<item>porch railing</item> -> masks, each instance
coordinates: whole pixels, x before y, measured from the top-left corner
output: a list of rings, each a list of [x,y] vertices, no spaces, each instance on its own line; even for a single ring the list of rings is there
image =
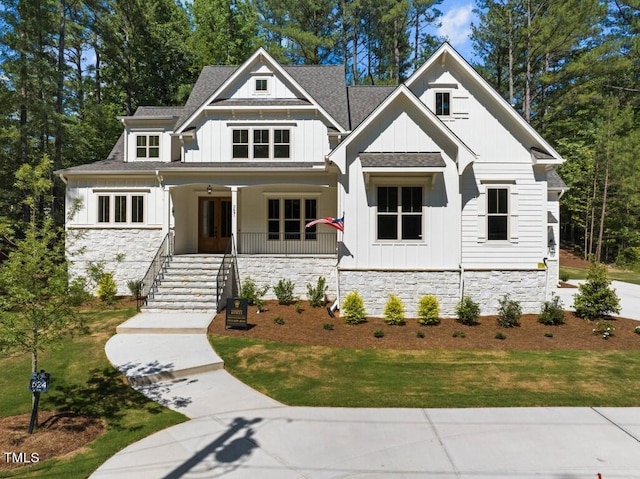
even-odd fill
[[[305,255],[330,254],[335,254],[337,245],[337,234],[333,232],[325,233],[310,232],[294,233],[262,233],[244,232],[238,234],[238,254],[271,254],[294,255],[300,254]]]
[[[142,281],[140,289],[140,298],[142,298],[142,303],[145,305],[148,299],[152,299],[156,291],[158,280],[161,279],[161,274],[165,269],[168,262],[174,251],[174,238],[173,233],[171,230],[164,238],[155,255]]]
[[[226,299],[230,297],[234,297],[238,295],[239,291],[239,278],[236,259],[236,249],[233,234],[229,239],[216,279],[216,291],[217,311],[220,312],[226,305]]]

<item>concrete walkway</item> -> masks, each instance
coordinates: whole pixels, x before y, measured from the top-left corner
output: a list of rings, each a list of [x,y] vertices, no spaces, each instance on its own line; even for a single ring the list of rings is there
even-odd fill
[[[124,449],[103,464],[91,478],[252,478],[365,478],[511,479],[546,478],[568,479],[597,478],[640,478],[640,408],[374,409],[287,407],[242,384],[222,369],[222,361],[209,346],[204,335],[209,318],[191,314],[174,314],[152,317],[143,313],[124,323],[106,345],[107,356],[145,395],[194,419],[154,434]],[[631,291],[640,299],[640,286]],[[202,328],[204,332],[194,333],[194,328]]]
[[[611,285],[620,299],[621,311],[619,316],[631,319],[640,320],[640,286],[634,284],[617,281],[612,281]],[[561,299],[566,310],[574,310],[573,305],[574,295],[580,291],[576,288],[557,288],[556,293]],[[567,282],[576,286],[586,281],[582,280],[571,280]]]

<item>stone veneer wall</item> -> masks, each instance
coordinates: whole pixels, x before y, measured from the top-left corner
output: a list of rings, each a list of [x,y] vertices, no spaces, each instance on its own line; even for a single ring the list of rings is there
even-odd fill
[[[547,276],[547,300],[551,300],[552,291],[553,293],[558,286],[559,278],[559,261],[556,259],[548,259],[547,262],[548,275]]]
[[[351,291],[357,290],[363,298],[367,315],[374,317],[382,317],[385,304],[391,292],[395,294],[404,302],[406,318],[416,318],[418,301],[423,295],[433,294],[440,300],[440,317],[455,317],[455,309],[460,299],[460,271],[417,271],[339,270],[340,291],[341,301]],[[545,270],[528,271],[464,271],[464,294],[469,296],[480,305],[482,315],[497,314],[498,300],[506,293],[510,293],[510,298],[520,302],[524,313],[539,313],[541,303],[545,300],[547,274]]]
[[[363,298],[367,315],[374,317],[382,317],[384,306],[391,292],[395,294],[404,302],[406,318],[417,318],[417,308],[419,299],[425,294],[434,294],[440,301],[441,317],[453,317],[455,307],[459,299],[459,289],[460,275],[459,271],[394,271],[372,270],[339,270],[340,289],[341,301],[350,292],[357,290]]]
[[[317,257],[307,256],[283,256],[249,255],[239,254],[237,258],[238,269],[240,282],[250,276],[259,288],[269,284],[269,289],[264,299],[276,299],[273,287],[281,279],[290,280],[295,284],[294,295],[304,300],[307,300],[307,282],[315,286],[319,276],[323,276],[328,286],[327,295],[329,299],[334,300],[337,294],[336,260],[335,256],[321,256]]]
[[[117,295],[130,295],[127,281],[143,279],[162,241],[163,237],[162,229],[139,229],[125,228],[119,229],[106,228],[102,229],[75,229],[69,230],[69,238],[67,242],[67,256],[70,262],[70,277],[87,276],[87,267],[90,262],[96,263],[104,260],[104,271],[114,272],[114,278],[118,287]]]
[[[464,271],[464,294],[469,296],[481,306],[481,315],[491,315],[496,314],[499,306],[498,300],[503,298],[506,293],[510,294],[510,299],[520,302],[523,314],[534,314],[540,312],[541,303],[546,300],[547,284],[547,271],[543,270],[475,271]]]

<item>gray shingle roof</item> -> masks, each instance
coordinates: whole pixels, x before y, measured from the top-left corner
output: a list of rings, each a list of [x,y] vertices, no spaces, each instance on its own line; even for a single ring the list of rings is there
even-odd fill
[[[558,224],[559,222],[557,218],[550,212],[548,210],[547,215],[547,223],[550,224]]]
[[[554,170],[552,170],[547,173],[547,185],[549,189],[554,189],[567,190],[569,189],[558,173]]]
[[[348,86],[348,93],[349,109],[350,119],[349,128],[353,130],[390,94],[395,90],[396,86]]]
[[[256,107],[265,106],[289,106],[310,105],[311,103],[304,99],[282,99],[278,100],[270,99],[221,99],[213,102],[210,104],[217,106],[252,106]]]
[[[547,152],[534,147],[530,149],[535,159],[539,160],[548,159],[554,159],[556,158]]]
[[[440,152],[418,152],[414,153],[360,153],[359,156],[363,167],[445,167],[446,165],[442,157]]]

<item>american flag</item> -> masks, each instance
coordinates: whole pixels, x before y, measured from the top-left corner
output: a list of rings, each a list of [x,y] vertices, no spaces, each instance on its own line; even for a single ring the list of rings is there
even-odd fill
[[[305,225],[305,228],[309,228],[317,224],[326,224],[340,231],[344,232],[344,217],[338,218],[328,217],[318,219],[310,222]]]

